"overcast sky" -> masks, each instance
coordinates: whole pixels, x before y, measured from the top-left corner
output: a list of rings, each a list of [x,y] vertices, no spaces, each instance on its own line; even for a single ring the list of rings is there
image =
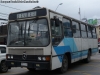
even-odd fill
[[[58,7],[57,12],[61,13],[74,18],[79,19],[79,13],[78,15],[79,9],[80,6],[81,14],[81,18],[84,18],[85,17],[89,19],[92,18],[96,19],[94,18],[100,18],[100,0],[37,0],[40,2],[38,3],[0,3],[0,4],[15,8],[23,10],[31,9],[37,6],[46,7],[50,9],[55,10],[60,3],[64,3]],[[0,12],[8,14],[12,12],[21,11],[19,10],[18,10],[10,8],[5,7],[0,5]],[[1,17],[8,18],[7,16],[3,15],[0,14],[0,19]]]

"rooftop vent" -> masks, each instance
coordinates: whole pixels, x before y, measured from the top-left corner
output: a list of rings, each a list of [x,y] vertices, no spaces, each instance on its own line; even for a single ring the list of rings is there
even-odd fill
[[[42,7],[39,6],[37,6],[32,9],[38,9]]]

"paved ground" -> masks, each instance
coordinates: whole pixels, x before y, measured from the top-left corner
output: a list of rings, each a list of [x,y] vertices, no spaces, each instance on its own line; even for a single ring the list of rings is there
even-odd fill
[[[58,74],[57,71],[50,71],[52,72],[46,71],[42,71],[30,72],[25,68],[13,68],[6,73],[0,73],[0,75],[100,75],[100,54],[96,54],[98,55],[93,56],[91,62],[90,63],[86,63],[78,62],[71,65],[71,66],[66,73],[62,74]]]

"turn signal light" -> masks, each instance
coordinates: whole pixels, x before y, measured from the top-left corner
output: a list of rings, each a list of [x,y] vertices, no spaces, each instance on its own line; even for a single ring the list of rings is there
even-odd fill
[[[46,61],[50,61],[50,57],[48,55],[46,58]]]

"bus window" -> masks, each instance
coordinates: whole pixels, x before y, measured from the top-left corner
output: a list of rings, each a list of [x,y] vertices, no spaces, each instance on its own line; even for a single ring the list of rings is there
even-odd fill
[[[59,24],[57,26],[54,19],[51,19],[51,28],[52,40],[52,44],[54,45],[58,45],[60,42],[62,38],[62,25],[61,27],[62,24],[59,20]]]
[[[79,23],[74,21],[72,21],[72,23],[73,35],[75,37],[80,37],[80,30]]]
[[[67,37],[72,37],[72,32],[70,20],[69,20],[65,18],[64,17],[63,22],[64,32],[64,36]]]

